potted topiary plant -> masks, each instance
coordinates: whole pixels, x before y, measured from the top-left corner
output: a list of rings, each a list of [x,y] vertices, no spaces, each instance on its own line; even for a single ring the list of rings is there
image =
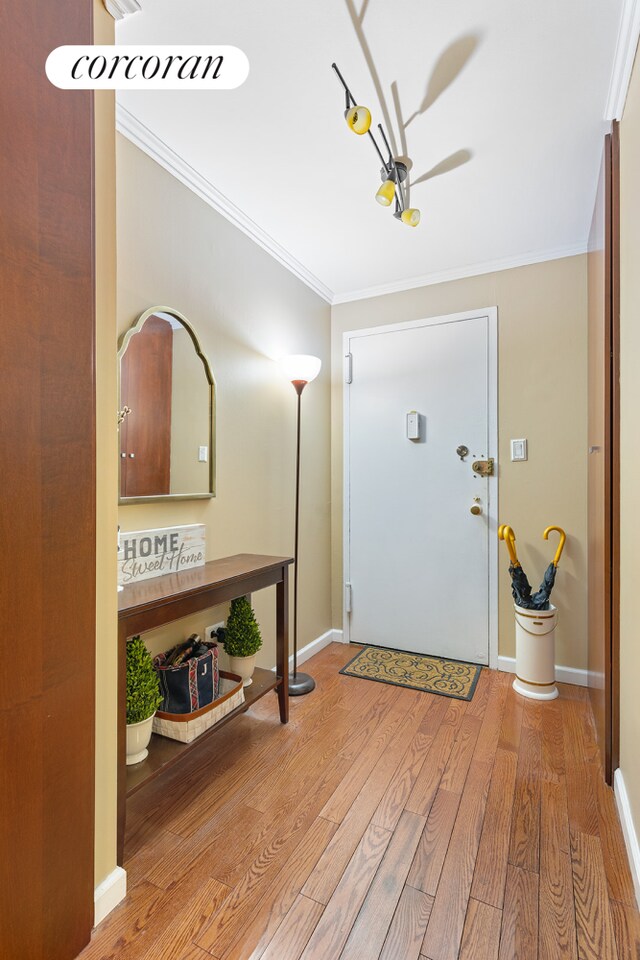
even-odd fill
[[[151,737],[153,718],[158,707],[163,699],[160,693],[158,677],[154,669],[151,657],[140,636],[136,636],[127,641],[126,660],[126,765],[138,764],[148,756],[147,747]]]
[[[242,678],[245,686],[251,685],[255,666],[255,656],[262,645],[261,632],[250,603],[246,596],[232,600],[230,610],[222,643],[230,661],[230,670]]]

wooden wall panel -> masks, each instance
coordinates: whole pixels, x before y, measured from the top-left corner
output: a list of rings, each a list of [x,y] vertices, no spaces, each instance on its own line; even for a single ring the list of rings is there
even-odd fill
[[[95,575],[94,257],[93,252],[93,119],[90,93],[58,91],[47,81],[43,67],[49,51],[58,45],[93,41],[90,0],[59,0],[55,4],[26,0],[19,4],[1,4],[0,124],[3,134],[0,156],[0,467],[1,475],[0,528],[3,556],[0,584],[0,781],[0,957],[14,960],[70,960],[89,939],[93,916]]]
[[[610,441],[606,415],[605,399],[610,388],[607,356],[610,349],[608,331],[608,291],[605,244],[608,221],[606,214],[607,191],[606,182],[609,171],[610,138],[606,137],[591,228],[588,259],[588,302],[589,316],[588,517],[589,618],[588,659],[591,700],[603,767],[607,765],[607,717],[609,710],[605,673],[605,660],[609,643],[608,611],[610,604],[610,587],[607,569],[609,559],[609,518],[605,509],[610,493],[608,477],[608,449]]]
[[[590,693],[603,769],[607,782],[612,783],[613,772],[618,763],[619,710],[618,671],[619,475],[619,204],[618,124],[606,138],[590,235],[588,260],[589,360],[588,414],[588,533],[589,607],[588,662]]]

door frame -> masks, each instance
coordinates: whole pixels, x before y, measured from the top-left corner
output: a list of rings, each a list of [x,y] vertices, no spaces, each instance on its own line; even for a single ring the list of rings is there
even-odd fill
[[[619,121],[613,121],[611,133],[611,275],[611,393],[610,397],[611,437],[611,618],[610,689],[611,704],[610,717],[610,753],[608,769],[612,784],[615,771],[619,766],[620,752],[620,273],[620,150]]]
[[[489,483],[488,503],[486,512],[489,528],[488,573],[489,657],[489,669],[498,669],[498,540],[497,536],[499,499],[498,416],[498,306],[479,309],[348,331],[343,334],[343,565],[342,587],[343,601],[343,639],[345,643],[350,643],[349,596],[348,585],[350,581],[350,478],[349,455],[350,433],[349,420],[350,410],[349,371],[350,340],[374,335],[449,323],[458,323],[486,317],[488,322],[487,377],[488,388],[487,395],[489,450],[487,456],[493,455],[495,463],[493,483]]]

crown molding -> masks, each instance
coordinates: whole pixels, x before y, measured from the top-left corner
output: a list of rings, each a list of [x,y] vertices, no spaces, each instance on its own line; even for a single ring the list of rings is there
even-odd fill
[[[620,120],[622,116],[632,73],[637,48],[640,37],[640,0],[623,0],[623,4],[607,101],[605,111],[605,121]]]
[[[142,0],[103,0],[105,8],[115,20],[120,20],[130,15],[141,11],[142,7]]]
[[[482,262],[407,279],[335,295],[332,301],[334,305],[406,291],[418,288],[482,275],[534,264],[583,254],[587,252],[587,241],[581,243],[518,255],[512,257]]]
[[[533,264],[587,253],[587,242],[473,264],[343,293],[336,294],[239,208],[184,160],[179,155],[120,103],[116,104],[116,124],[118,131],[251,239],[329,304],[335,305],[467,278]]]
[[[333,301],[333,292],[263,229],[183,159],[178,154],[121,104],[116,104],[116,124],[117,130],[250,238],[329,304]]]

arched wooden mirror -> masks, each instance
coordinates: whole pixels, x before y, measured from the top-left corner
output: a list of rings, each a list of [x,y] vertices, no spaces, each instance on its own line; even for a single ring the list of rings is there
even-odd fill
[[[210,366],[193,328],[185,317],[173,308],[158,306],[145,311],[122,337],[118,350],[120,419],[120,502],[125,503],[175,499],[209,498],[215,495],[215,383]]]

